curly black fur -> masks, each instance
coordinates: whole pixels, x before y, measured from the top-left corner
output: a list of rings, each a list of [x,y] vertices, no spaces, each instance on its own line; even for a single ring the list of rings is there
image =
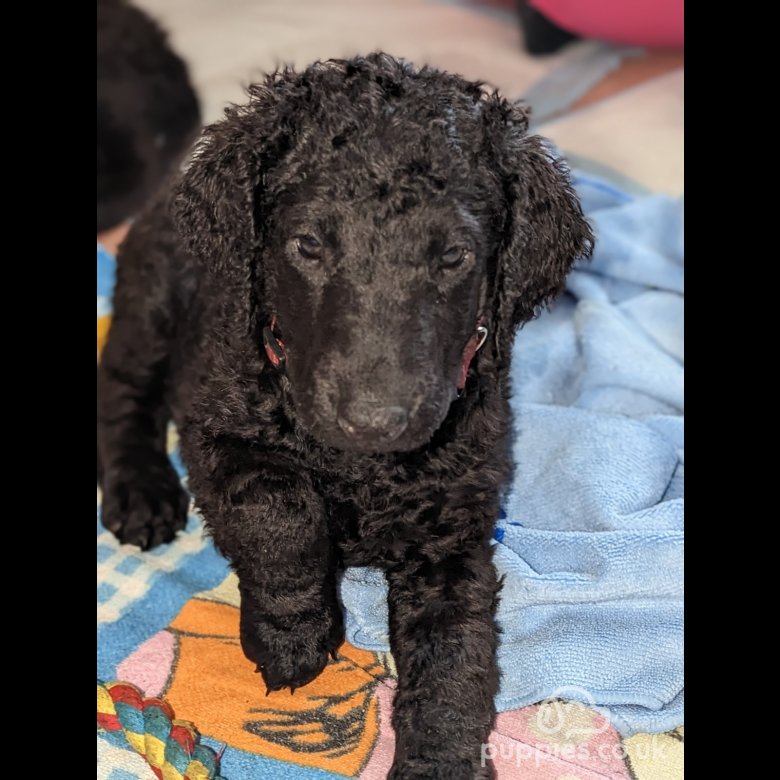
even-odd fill
[[[171,49],[163,30],[143,12],[122,0],[97,0],[97,231],[101,232],[132,216],[160,184],[170,167],[178,161],[195,138],[201,122],[198,100],[190,82],[186,65]]]
[[[185,521],[185,500],[164,452],[164,425],[171,416],[179,427],[190,486],[216,544],[230,561],[241,581],[241,644],[271,690],[304,685],[318,675],[344,638],[337,574],[346,565],[377,565],[387,573],[392,648],[400,675],[393,719],[398,742],[391,778],[469,778],[493,776],[478,760],[492,723],[497,686],[495,609],[499,588],[489,545],[502,487],[509,474],[508,362],[514,330],[560,290],[573,260],[590,252],[592,236],[563,168],[527,130],[526,111],[456,76],[379,55],[314,64],[303,72],[280,71],[250,89],[250,102],[206,130],[189,169],[136,222],[120,254],[113,324],[99,372],[99,454],[103,468],[103,521],[121,540],[147,547],[170,539]],[[491,335],[472,363],[463,393],[455,393],[463,354],[481,316]],[[274,318],[287,355],[281,371],[267,360],[260,332]]]

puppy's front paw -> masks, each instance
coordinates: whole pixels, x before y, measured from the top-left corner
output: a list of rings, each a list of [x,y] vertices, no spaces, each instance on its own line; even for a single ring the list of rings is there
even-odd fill
[[[280,620],[254,613],[242,603],[241,626],[241,642],[244,653],[248,659],[254,662],[265,683],[267,693],[289,687],[292,692],[314,680],[323,670],[331,658],[335,659],[337,650],[344,640],[343,618],[338,604],[324,607],[321,613],[308,612],[304,617],[290,617]]]
[[[102,504],[102,523],[122,543],[133,544],[144,550],[172,541],[176,533],[186,527],[189,499],[172,467],[157,469],[150,469],[142,474],[116,472],[114,476],[107,475],[104,481]]]

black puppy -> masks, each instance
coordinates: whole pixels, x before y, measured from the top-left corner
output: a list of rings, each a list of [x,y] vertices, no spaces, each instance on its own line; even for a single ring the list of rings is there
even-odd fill
[[[169,541],[184,524],[187,501],[165,454],[165,424],[171,416],[178,426],[192,490],[216,544],[240,577],[242,647],[272,690],[304,685],[317,676],[343,640],[342,614],[337,596],[337,572],[346,565],[382,566],[388,580],[391,642],[399,677],[393,720],[398,743],[391,778],[489,778],[492,768],[480,766],[480,749],[491,729],[497,685],[495,608],[499,586],[491,558],[491,535],[509,468],[508,364],[515,328],[560,290],[574,260],[589,253],[592,237],[564,170],[527,131],[526,111],[459,77],[379,55],[314,64],[303,72],[282,71],[250,89],[250,102],[207,130],[187,171],[137,220],[120,254],[113,324],[100,369],[98,442],[103,469],[103,521],[121,540],[147,547]]]
[[[200,127],[200,112],[198,100],[190,81],[186,65],[172,49],[163,30],[141,10],[122,0],[97,0],[97,231],[101,232],[117,225],[134,214],[160,184],[171,166],[176,164],[195,138]]]

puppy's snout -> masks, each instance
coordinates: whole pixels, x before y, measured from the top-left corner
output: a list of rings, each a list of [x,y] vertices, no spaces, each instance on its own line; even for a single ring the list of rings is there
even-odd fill
[[[393,440],[399,437],[408,425],[408,413],[406,409],[400,406],[386,406],[365,402],[353,402],[339,406],[338,423],[342,430],[350,437],[380,437],[386,440]]]

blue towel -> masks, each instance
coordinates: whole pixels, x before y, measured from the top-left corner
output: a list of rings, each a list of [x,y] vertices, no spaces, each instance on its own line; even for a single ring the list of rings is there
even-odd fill
[[[502,712],[552,697],[576,699],[603,709],[621,734],[666,731],[683,724],[683,203],[663,196],[631,197],[600,181],[581,175],[575,179],[586,212],[597,230],[597,246],[593,262],[572,272],[566,293],[552,309],[521,330],[515,345],[512,375],[516,474],[506,494],[496,529],[496,567],[505,577],[498,617],[502,632],[498,657],[502,675],[497,707]],[[386,591],[383,575],[372,569],[349,569],[341,586],[347,617],[347,637],[355,646],[388,651]]]
[[[112,309],[112,297],[115,283],[116,269],[116,263],[113,255],[106,250],[101,244],[97,244],[97,317],[109,315]]]

